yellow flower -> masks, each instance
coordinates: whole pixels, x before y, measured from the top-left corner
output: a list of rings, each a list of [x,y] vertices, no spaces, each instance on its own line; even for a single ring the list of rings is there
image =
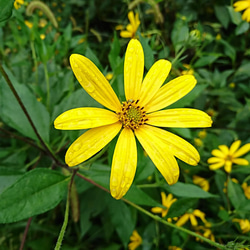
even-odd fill
[[[247,199],[250,199],[250,185],[249,187],[245,181],[242,185],[242,189],[244,190],[244,193]]]
[[[199,176],[194,175],[193,178],[193,183],[200,186],[204,191],[208,191],[209,189],[209,183],[206,179]]]
[[[44,35],[46,34],[40,34],[41,41],[42,40],[44,40],[46,36]]]
[[[183,250],[179,247],[175,246],[170,246],[169,245],[168,250]]]
[[[154,207],[150,210],[154,213],[161,213],[163,218],[164,217],[167,215],[168,211],[171,206],[177,199],[175,197],[173,200],[173,196],[172,194],[168,194],[168,196],[163,192],[161,192],[162,201],[162,205],[166,207],[164,208],[158,207]]]
[[[183,64],[183,66],[187,69],[185,70],[184,70],[180,73],[183,75],[194,75],[194,69],[190,66],[192,65],[187,64]]]
[[[24,4],[24,0],[15,0],[14,5],[15,9],[17,9],[22,8],[20,7]]]
[[[196,209],[191,212],[189,212],[181,216],[179,220],[178,220],[176,224],[177,226],[181,226],[185,224],[189,219],[190,221],[192,226],[197,226],[198,224],[196,217],[200,218],[203,222],[204,224],[208,222],[206,221],[205,217],[205,213],[204,213],[197,209]]]
[[[109,82],[113,77],[113,73],[109,72],[110,73],[107,73],[105,77],[106,77],[106,78]]]
[[[128,18],[130,22],[126,27],[126,30],[122,30],[120,33],[120,36],[124,38],[134,38],[137,30],[140,24],[139,16],[137,12],[135,16],[133,12],[134,11],[130,11],[128,14]],[[119,26],[120,29],[123,26]]]
[[[237,13],[238,12],[245,10],[242,16],[242,19],[248,22],[250,22],[250,0],[240,0],[242,1],[238,1],[234,3],[234,9]]]
[[[194,138],[194,144],[198,147],[202,147],[203,145],[203,143],[201,139],[199,138]]]
[[[250,230],[250,221],[246,219],[233,219],[233,222],[238,222],[242,231],[243,234],[249,232]]]
[[[199,231],[197,232],[195,233],[197,233],[204,236],[205,237],[215,242],[215,237],[212,232],[212,230],[208,227],[211,227],[210,223],[206,223],[205,226],[199,226],[195,228]],[[197,241],[201,241],[204,242],[197,237],[196,239]],[[203,231],[203,233],[201,232],[200,231]]]
[[[137,230],[134,230],[131,236],[130,237],[130,241],[131,241],[128,245],[128,249],[130,250],[134,250],[139,246],[142,244],[142,239],[138,233]]]
[[[162,59],[155,62],[143,80],[144,62],[144,53],[139,40],[133,39],[129,42],[125,55],[124,70],[124,85],[126,100],[121,103],[106,78],[90,60],[82,55],[74,54],[70,56],[70,64],[77,79],[89,95],[110,110],[99,108],[78,108],[67,111],[55,119],[54,123],[55,129],[69,130],[90,129],[78,138],[69,148],[64,159],[70,167],[75,166],[87,160],[103,148],[121,131],[114,152],[111,170],[110,185],[111,194],[114,198],[119,199],[126,194],[134,179],[137,162],[137,149],[135,136],[170,186],[178,181],[179,169],[175,156],[190,165],[197,165],[200,159],[199,154],[195,148],[183,139],[163,129],[156,127],[210,127],[213,121],[206,113],[199,110],[186,108],[161,110],[187,94],[196,85],[196,79],[189,75],[178,77],[161,87],[168,75],[171,67],[171,62]]]
[[[220,144],[219,149],[214,149],[211,153],[214,157],[209,158],[207,162],[212,165],[209,166],[210,170],[215,170],[224,166],[226,172],[230,173],[232,169],[232,165],[233,163],[239,165],[247,165],[250,163],[246,160],[238,157],[243,155],[250,151],[250,143],[247,144],[243,146],[239,149],[241,142],[239,139],[232,144],[230,148],[229,148],[225,145],[221,145]]]
[[[229,84],[229,88],[234,89],[235,87],[236,86],[234,82],[232,82]]]
[[[26,20],[24,22],[26,26],[30,29],[33,27],[33,23],[30,22]]]
[[[201,131],[198,133],[199,138],[204,139],[207,135],[207,133],[205,129]]]

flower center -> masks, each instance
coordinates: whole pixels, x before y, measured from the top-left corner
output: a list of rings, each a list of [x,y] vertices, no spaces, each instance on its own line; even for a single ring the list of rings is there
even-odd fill
[[[146,111],[144,111],[144,107],[140,107],[138,104],[139,100],[136,101],[132,100],[128,100],[130,101],[122,102],[122,108],[120,112],[116,112],[119,117],[119,119],[123,125],[123,127],[130,128],[134,130],[145,123],[148,119],[146,117]]]

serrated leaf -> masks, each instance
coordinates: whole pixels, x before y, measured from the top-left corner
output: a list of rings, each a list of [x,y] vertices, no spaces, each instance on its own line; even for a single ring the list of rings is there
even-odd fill
[[[15,129],[24,135],[37,141],[38,139],[30,124],[28,120],[16,99],[4,79],[0,77],[0,115],[2,120],[9,126]],[[13,76],[9,70],[5,68],[5,72],[6,71],[10,79],[29,114],[40,135],[47,144],[49,142],[50,120],[49,114],[44,105],[38,101],[32,92],[28,88],[26,85],[18,83],[14,76]]]
[[[199,187],[195,185],[191,184],[181,183],[182,182],[178,182],[175,184],[170,186],[166,184],[162,187],[165,189],[170,193],[171,193],[176,196],[182,197],[197,198],[213,198],[218,197],[215,195],[205,191]]]
[[[0,3],[0,22],[4,21],[11,17],[12,13],[13,6],[14,0],[1,0]]]
[[[48,169],[40,169],[42,168],[32,170],[26,173],[11,186],[4,191],[0,196],[1,203],[0,204],[0,223],[10,223],[22,220],[45,212],[57,206],[62,199],[66,193],[67,187],[70,177],[66,177],[58,172]]]

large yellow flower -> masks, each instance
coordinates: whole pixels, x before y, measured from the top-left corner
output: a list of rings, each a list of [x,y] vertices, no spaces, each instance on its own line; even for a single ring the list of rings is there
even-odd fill
[[[237,13],[238,12],[245,10],[242,16],[242,19],[248,22],[250,22],[250,0],[241,0],[243,1],[238,1],[234,3],[234,9]]]
[[[232,165],[233,163],[239,165],[248,165],[249,163],[246,159],[238,158],[239,157],[245,154],[250,151],[250,143],[246,144],[240,148],[241,140],[237,140],[229,148],[225,145],[221,145],[220,144],[219,149],[214,149],[211,153],[214,157],[209,158],[207,162],[212,165],[208,166],[211,170],[215,170],[224,166],[226,172],[230,173],[232,169]]]
[[[170,71],[171,63],[165,59],[155,62],[143,80],[144,62],[144,53],[139,40],[133,39],[129,42],[125,56],[124,69],[124,85],[126,100],[121,103],[107,80],[94,64],[86,57],[76,54],[71,55],[70,61],[73,72],[84,89],[97,101],[108,109],[94,108],[78,108],[67,111],[57,117],[54,123],[55,128],[64,130],[81,129],[90,129],[78,138],[69,148],[66,154],[65,159],[68,166],[75,166],[87,160],[103,148],[121,131],[114,152],[111,170],[110,185],[111,194],[114,198],[119,199],[126,194],[131,185],[135,175],[137,160],[137,150],[135,136],[160,172],[170,185],[177,182],[179,175],[179,168],[175,156],[191,165],[197,165],[200,159],[199,154],[193,146],[181,138],[165,130],[155,127],[209,127],[212,123],[211,119],[206,113],[199,110],[186,108],[161,110],[186,95],[197,84],[195,79],[192,75],[181,76],[164,85],[163,84]]]

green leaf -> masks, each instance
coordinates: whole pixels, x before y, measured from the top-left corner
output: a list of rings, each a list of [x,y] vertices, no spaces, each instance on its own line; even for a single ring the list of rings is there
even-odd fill
[[[143,48],[144,54],[145,66],[148,71],[154,63],[154,57],[153,52],[151,48],[148,43],[149,41],[149,40],[145,38],[140,35],[139,34],[140,41]]]
[[[221,23],[223,26],[223,27],[227,29],[230,19],[230,18],[227,8],[224,6],[215,5],[215,14],[217,18]]]
[[[11,127],[15,129],[24,135],[37,141],[39,141],[29,122],[23,111],[20,106],[9,87],[3,78],[2,79],[0,75],[0,115],[2,120]],[[5,67],[5,71],[6,71],[10,79],[23,103],[29,114],[38,132],[45,142],[48,143],[49,141],[50,123],[50,119],[49,114],[44,105],[38,101],[33,93],[29,89],[26,85],[18,83],[14,76]]]
[[[232,182],[232,181],[229,177],[228,182],[228,196],[232,204],[236,210],[246,201],[246,199],[244,195],[243,191],[240,185],[236,183]]]
[[[111,49],[109,54],[108,57],[110,64],[111,68],[114,73],[117,67],[117,65],[119,65],[121,61],[121,58],[119,57],[120,51],[121,47],[120,49],[120,44],[118,39],[116,33],[114,35],[114,39],[111,45]]]
[[[243,21],[243,22],[240,23],[237,27],[235,31],[236,36],[237,35],[240,35],[246,32],[247,30],[248,32],[249,26],[250,26],[248,22]]]
[[[231,6],[227,6],[227,8],[229,12],[232,22],[236,25],[239,25],[242,21],[241,13],[235,11],[233,7]]]
[[[170,186],[166,184],[162,187],[165,189],[170,193],[171,193],[176,196],[182,197],[197,198],[204,198],[202,199],[209,198],[213,198],[218,197],[215,195],[205,191],[199,187],[195,185],[191,184],[181,183],[182,182],[177,182],[177,183],[171,186]]]
[[[125,203],[119,200],[111,199],[109,203],[108,209],[110,214],[111,220],[122,242],[123,242],[124,248],[126,248],[129,241],[130,236],[131,236],[135,226],[135,221],[132,217],[131,210]]]
[[[157,202],[144,192],[136,186],[134,185],[132,185],[127,193],[124,197],[126,199],[138,205],[145,205],[153,207],[153,206],[162,207],[162,204]]]
[[[201,67],[212,64],[215,61],[221,56],[223,55],[220,54],[212,53],[208,55],[204,55],[195,62],[194,67],[195,68]]]
[[[56,207],[66,194],[67,186],[70,177],[66,177],[58,172],[52,170],[39,168],[32,170],[26,173],[11,186],[4,191],[0,196],[1,203],[0,204],[0,223],[10,223],[22,220],[45,212]]]
[[[169,209],[167,216],[167,218],[170,218],[177,217],[183,214],[189,209],[193,207],[197,202],[197,199],[195,198],[183,198],[174,202]]]
[[[13,6],[14,0],[0,0],[0,22],[4,21],[11,17],[12,13]]]

